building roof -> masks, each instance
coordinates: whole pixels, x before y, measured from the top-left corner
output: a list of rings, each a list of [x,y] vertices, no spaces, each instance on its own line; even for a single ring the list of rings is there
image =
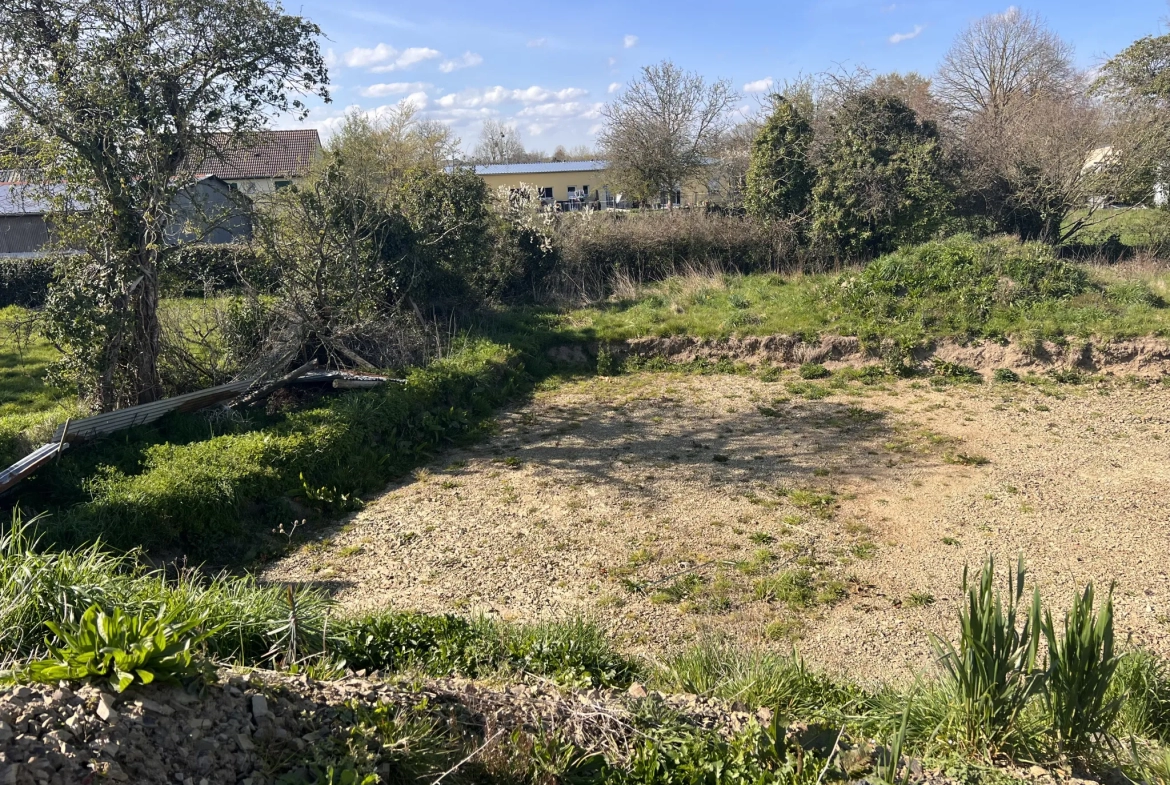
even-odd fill
[[[527,163],[478,165],[473,167],[476,174],[481,175],[546,174],[553,173],[590,172],[605,170],[608,162],[601,160],[590,160],[588,161],[575,161],[544,163]]]
[[[52,204],[49,198],[44,198],[22,184],[0,184],[0,216],[43,215],[51,212]],[[50,193],[57,194],[63,192],[64,185],[48,186]]]
[[[252,143],[234,150],[225,151],[222,157],[207,159],[199,168],[199,174],[216,176],[224,180],[262,179],[305,176],[321,148],[321,144],[317,129],[294,129],[290,130],[263,131],[253,135]]]
[[[65,193],[66,187],[64,183],[42,186],[36,186],[25,183],[0,183],[0,216],[47,215],[55,209],[52,198]],[[220,178],[210,175],[200,175],[196,177],[195,187],[215,186],[217,180],[220,181],[218,188],[226,193],[227,187]],[[73,209],[85,209],[82,203],[74,202]],[[243,195],[236,194],[233,198],[239,198]]]

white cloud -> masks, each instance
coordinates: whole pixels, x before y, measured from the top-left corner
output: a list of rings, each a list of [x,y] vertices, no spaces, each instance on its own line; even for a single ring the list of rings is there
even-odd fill
[[[400,95],[419,92],[427,89],[432,86],[426,83],[418,82],[396,82],[392,83],[382,83],[372,85],[361,90],[361,95],[368,97],[383,97],[393,95]]]
[[[622,88],[622,84],[618,82],[612,82],[608,87],[607,92],[611,94]]]
[[[422,91],[418,91],[410,94],[403,99],[401,103],[412,105],[416,110],[421,111],[425,110],[429,103],[429,99],[427,93]]]
[[[617,60],[615,57],[609,57],[607,63],[608,61],[608,65],[612,67],[616,64]]]
[[[769,76],[764,78],[747,83],[743,87],[744,93],[763,93],[769,91],[772,87],[774,83],[773,77]]]
[[[517,117],[562,118],[579,118],[590,119],[598,117],[600,113],[601,105],[597,104],[571,101],[567,102],[551,102],[528,106],[517,113]]]
[[[483,57],[479,54],[467,51],[459,58],[446,61],[441,64],[439,68],[444,73],[448,73],[465,68],[471,67],[475,67],[483,63]]]
[[[917,37],[924,31],[925,27],[922,25],[915,25],[911,32],[903,33],[897,33],[889,37],[889,43],[893,44],[897,44],[907,40],[913,39]]]
[[[547,39],[542,37],[530,40],[526,43],[529,48],[543,48],[548,44]]]
[[[344,63],[350,67],[366,67],[390,60],[399,53],[395,48],[379,42],[374,48],[353,48],[344,55]]]
[[[574,101],[588,94],[588,91],[580,88],[567,88],[559,90],[550,90],[536,85],[522,89],[509,89],[499,86],[482,89],[472,88],[442,96],[435,102],[440,106],[446,108],[476,108],[486,106],[495,106],[508,102],[516,102],[528,105],[544,103],[551,101],[562,102]]]
[[[391,62],[371,68],[370,71],[374,73],[383,73],[408,68],[421,62],[440,57],[441,53],[437,50],[426,47],[412,47],[405,50]]]
[[[638,42],[639,38],[635,35],[625,35],[623,39],[623,44],[624,48],[633,48]]]

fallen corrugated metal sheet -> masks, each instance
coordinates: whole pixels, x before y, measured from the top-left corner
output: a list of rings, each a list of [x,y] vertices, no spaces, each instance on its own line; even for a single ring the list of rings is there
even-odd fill
[[[62,450],[68,447],[68,443],[49,443],[39,448],[0,473],[0,495],[58,455]]]
[[[132,427],[151,423],[171,412],[192,412],[235,397],[246,391],[252,384],[252,380],[240,380],[210,388],[69,422],[59,427],[54,435],[54,441],[74,442]]]

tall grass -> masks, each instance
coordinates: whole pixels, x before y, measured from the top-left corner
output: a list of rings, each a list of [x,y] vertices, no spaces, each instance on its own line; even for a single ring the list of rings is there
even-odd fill
[[[1034,589],[1030,605],[1024,605],[1024,584],[1026,572],[1021,554],[1014,575],[1009,572],[1006,598],[996,589],[994,559],[989,557],[983,568],[977,585],[970,585],[966,568],[963,577],[963,588],[967,595],[966,607],[961,610],[958,646],[932,635],[932,641],[960,713],[967,743],[971,749],[999,750],[1010,744],[1017,719],[1041,684],[1041,677],[1035,668],[1041,625],[1039,591]]]
[[[207,643],[210,655],[218,660],[263,663],[274,648],[281,648],[281,629],[291,613],[285,587],[260,585],[252,578],[223,574],[208,576],[196,570],[181,568],[169,570],[148,567],[137,551],[114,555],[97,543],[70,550],[49,550],[40,548],[35,533],[36,520],[25,523],[16,511],[7,531],[0,535],[0,652],[10,659],[27,658],[42,652],[46,631],[45,622],[72,623],[92,604],[136,614],[140,610],[153,611],[164,604],[180,618],[206,616],[209,626],[220,629]],[[301,588],[293,593],[300,633],[307,641],[319,641],[330,602],[322,592]]]

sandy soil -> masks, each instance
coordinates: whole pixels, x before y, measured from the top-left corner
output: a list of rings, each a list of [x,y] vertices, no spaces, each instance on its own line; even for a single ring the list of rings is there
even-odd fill
[[[994,552],[1005,572],[1021,551],[1046,601],[1059,610],[1084,581],[1115,582],[1119,633],[1170,656],[1170,391],[1162,387],[1100,386],[953,385],[939,389],[918,380],[868,386],[852,383],[817,401],[792,391],[793,373],[774,383],[743,376],[687,376],[659,372],[563,384],[500,416],[499,434],[475,448],[452,452],[408,481],[390,488],[339,529],[267,569],[268,580],[317,582],[334,590],[344,605],[355,610],[383,607],[486,613],[520,621],[583,614],[599,620],[628,649],[654,655],[713,633],[787,650],[793,640],[809,663],[867,681],[900,680],[932,666],[928,633],[948,635],[955,626],[963,568]],[[795,576],[808,584],[795,598],[782,588]]]

